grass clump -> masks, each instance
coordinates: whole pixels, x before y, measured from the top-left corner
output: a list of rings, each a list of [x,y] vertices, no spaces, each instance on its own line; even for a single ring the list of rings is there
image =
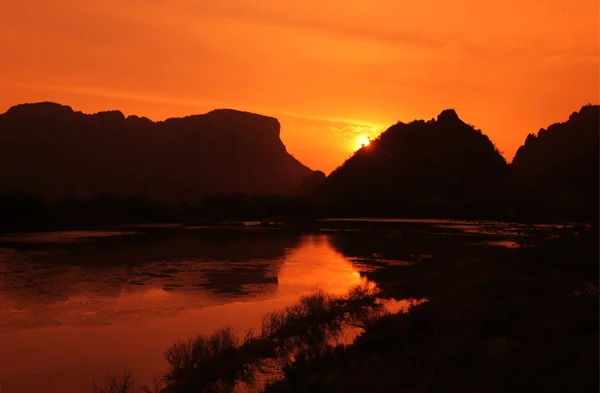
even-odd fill
[[[99,385],[94,380],[89,393],[135,393],[138,391],[138,387],[135,385],[132,374],[129,370],[125,370],[121,375],[121,373],[111,374],[107,375],[103,384]]]
[[[162,391],[166,393],[209,392],[231,392],[238,386],[244,385],[250,387],[255,385],[258,377],[275,378],[281,375],[283,369],[290,366],[297,356],[305,356],[319,353],[332,344],[337,336],[347,327],[364,325],[366,320],[371,320],[384,314],[383,305],[378,301],[379,291],[372,285],[365,284],[351,289],[347,295],[338,297],[327,294],[321,290],[317,290],[301,298],[299,302],[280,311],[274,311],[264,316],[259,335],[249,330],[243,338],[229,327],[218,330],[211,335],[200,335],[174,344],[166,353],[166,358],[169,364],[169,371],[165,374],[166,388]]]

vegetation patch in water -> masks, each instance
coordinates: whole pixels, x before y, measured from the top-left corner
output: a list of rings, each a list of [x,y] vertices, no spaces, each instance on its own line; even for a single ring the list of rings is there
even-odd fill
[[[209,335],[200,335],[176,342],[164,353],[170,368],[162,379],[163,386],[155,384],[155,391],[145,386],[138,389],[142,392],[159,391],[165,393],[198,392],[230,392],[241,387],[249,388],[271,382],[282,376],[282,370],[292,364],[297,357],[313,356],[335,345],[340,335],[348,329],[362,329],[387,313],[380,291],[372,283],[352,287],[345,296],[333,296],[321,290],[317,290],[301,298],[299,302],[279,311],[274,311],[264,316],[260,332],[249,330],[242,335],[230,327],[220,329]],[[92,393],[130,393],[134,391],[132,375],[126,371],[124,375],[112,375],[103,388],[94,385]],[[123,390],[115,390],[119,385]]]

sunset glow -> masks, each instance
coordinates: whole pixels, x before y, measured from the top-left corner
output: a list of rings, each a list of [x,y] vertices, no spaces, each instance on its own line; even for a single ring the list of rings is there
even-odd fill
[[[433,118],[444,108],[455,108],[461,118],[483,130],[510,161],[526,135],[563,119],[586,103],[597,103],[599,94],[599,69],[598,0],[582,0],[569,4],[561,0],[484,2],[471,0],[407,2],[393,0],[361,1],[308,0],[301,2],[222,0],[161,2],[157,1],[80,0],[32,1],[7,1],[0,16],[0,45],[4,48],[0,68],[0,112],[22,102],[56,101],[85,112],[115,109],[159,120],[227,107],[276,116],[282,124],[281,137],[289,152],[311,168],[329,172],[356,150],[356,133],[373,137],[398,121]]]
[[[363,147],[368,146],[371,142],[369,138],[366,136],[362,135],[358,137],[357,138],[357,149],[359,149]]]

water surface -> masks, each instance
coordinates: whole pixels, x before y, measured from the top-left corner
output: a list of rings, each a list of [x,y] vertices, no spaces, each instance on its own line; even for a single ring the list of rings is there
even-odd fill
[[[259,327],[262,314],[293,303],[310,290],[320,288],[331,293],[341,293],[364,280],[351,262],[332,246],[331,237],[325,234],[299,236],[255,229],[171,229],[148,232],[74,231],[4,236],[0,241],[0,377],[3,392],[14,393],[44,392],[49,393],[87,392],[93,379],[102,380],[106,373],[130,369],[140,383],[166,371],[163,353],[175,340],[199,333],[209,333],[228,324],[241,332],[250,327]]]

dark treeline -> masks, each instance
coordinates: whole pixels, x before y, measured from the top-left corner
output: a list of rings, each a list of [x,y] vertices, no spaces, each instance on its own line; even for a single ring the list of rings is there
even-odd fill
[[[277,195],[270,196],[222,195],[206,198],[194,204],[164,204],[139,197],[126,198],[111,196],[103,196],[91,199],[68,198],[57,200],[52,200],[25,193],[0,195],[0,231],[57,230],[85,226],[155,223],[184,223],[192,225],[211,224],[226,221],[259,221],[271,218],[279,221],[284,217],[312,217],[314,210],[308,200]]]
[[[316,219],[338,217],[391,217],[414,218],[480,219],[525,222],[564,222],[568,221],[589,222],[597,221],[598,214],[597,203],[575,204],[570,200],[565,203],[549,200],[501,199],[494,201],[484,201],[404,200],[388,198],[341,198],[335,201],[321,201],[306,197],[269,196],[223,195],[206,198],[195,204],[177,204],[170,205],[153,202],[143,198],[123,198],[106,196],[88,200],[73,198],[50,200],[28,194],[16,194],[0,195],[0,231],[58,230],[78,227],[129,224],[160,223],[182,223],[190,225],[214,225],[247,221],[259,221],[265,225],[280,225],[296,227],[311,227]]]

